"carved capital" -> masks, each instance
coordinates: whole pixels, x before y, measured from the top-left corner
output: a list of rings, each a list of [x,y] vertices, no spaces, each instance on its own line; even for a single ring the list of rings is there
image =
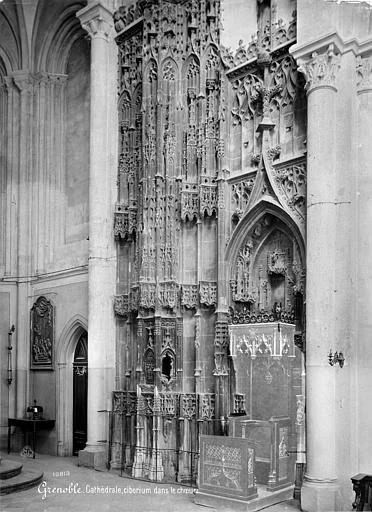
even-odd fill
[[[113,14],[108,8],[99,3],[92,6],[89,5],[77,12],[77,16],[80,20],[83,29],[87,31],[89,35],[92,39],[101,38],[108,40],[110,34],[114,25]]]
[[[372,56],[365,58],[358,56],[356,62],[357,86],[358,93],[360,93],[368,91],[372,91]]]
[[[6,89],[8,92],[13,89],[14,83],[13,78],[9,76],[5,76],[7,77],[3,77],[4,85]]]
[[[305,87],[308,93],[317,88],[326,87],[336,89],[335,85],[337,73],[340,67],[340,61],[341,57],[339,54],[335,54],[333,45],[331,44],[325,52],[320,54],[316,51],[312,53],[310,59],[306,60],[299,59],[299,66],[298,70],[304,74],[306,81],[306,85]]]
[[[15,85],[21,93],[25,94],[33,92],[32,91],[34,81],[31,75],[27,72],[15,72],[12,77]]]

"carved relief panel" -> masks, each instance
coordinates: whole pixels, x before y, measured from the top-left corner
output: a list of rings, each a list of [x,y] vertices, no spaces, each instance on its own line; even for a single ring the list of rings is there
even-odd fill
[[[39,297],[31,309],[31,369],[35,370],[40,369],[45,369],[49,370],[53,369],[54,358],[54,308],[51,302],[44,297]]]

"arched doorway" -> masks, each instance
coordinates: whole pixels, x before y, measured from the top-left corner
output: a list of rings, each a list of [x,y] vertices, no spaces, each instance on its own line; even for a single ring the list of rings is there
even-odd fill
[[[88,378],[88,363],[87,340],[87,333],[83,332],[77,342],[74,355],[73,370],[73,454],[77,455],[79,450],[84,450],[87,438],[87,400]]]
[[[71,456],[73,453],[73,422],[74,382],[74,363],[80,360],[75,361],[75,357],[78,353],[77,348],[79,342],[81,338],[87,339],[87,320],[83,317],[79,315],[75,315],[65,326],[60,336],[56,354],[57,378],[57,403],[56,420],[57,437],[57,454],[60,456]]]

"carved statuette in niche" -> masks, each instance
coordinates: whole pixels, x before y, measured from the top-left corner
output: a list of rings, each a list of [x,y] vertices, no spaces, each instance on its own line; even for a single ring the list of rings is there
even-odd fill
[[[54,308],[50,301],[43,297],[39,297],[31,309],[31,369],[53,369],[54,332]]]

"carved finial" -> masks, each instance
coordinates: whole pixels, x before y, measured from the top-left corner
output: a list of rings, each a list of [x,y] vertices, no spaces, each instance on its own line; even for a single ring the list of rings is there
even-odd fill
[[[270,65],[272,60],[270,53],[262,47],[258,47],[257,50],[257,64],[261,66],[265,67]]]

